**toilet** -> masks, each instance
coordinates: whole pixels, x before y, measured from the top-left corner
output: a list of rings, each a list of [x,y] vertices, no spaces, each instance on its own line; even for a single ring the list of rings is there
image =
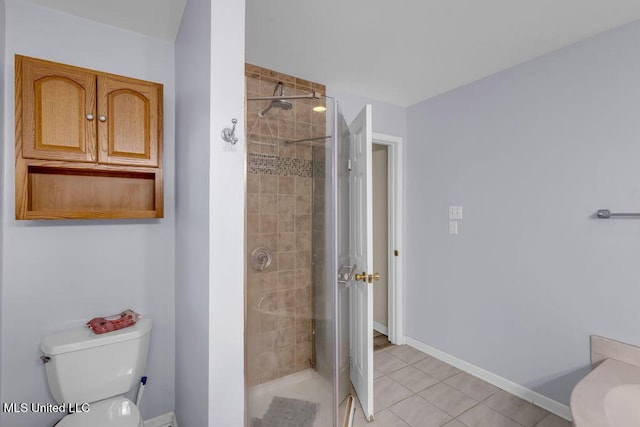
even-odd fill
[[[45,364],[48,386],[56,402],[67,405],[73,411],[57,423],[55,427],[143,427],[143,421],[135,404],[123,395],[139,383],[146,367],[152,321],[142,317],[135,325],[115,331],[98,335],[93,333],[88,327],[76,328],[45,337],[41,343],[42,359]]]

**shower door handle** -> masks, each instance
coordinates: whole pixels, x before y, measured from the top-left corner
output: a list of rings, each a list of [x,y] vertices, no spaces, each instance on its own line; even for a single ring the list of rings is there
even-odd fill
[[[352,265],[341,265],[338,271],[338,283],[341,284],[346,284],[351,281],[354,275],[357,265],[356,264]]]

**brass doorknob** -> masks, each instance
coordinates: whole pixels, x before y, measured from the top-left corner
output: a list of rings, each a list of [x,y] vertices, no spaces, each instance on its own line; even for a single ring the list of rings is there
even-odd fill
[[[373,273],[375,274],[370,274],[368,277],[368,281],[369,283],[373,283],[374,281],[378,281],[380,278],[380,274],[378,273]]]
[[[355,276],[355,280],[357,281],[361,281],[365,282],[367,281],[367,277],[366,272],[362,272],[362,274],[356,274]]]

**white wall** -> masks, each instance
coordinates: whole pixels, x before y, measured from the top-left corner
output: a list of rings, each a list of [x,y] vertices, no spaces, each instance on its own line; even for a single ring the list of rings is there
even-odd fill
[[[244,419],[244,309],[245,233],[246,155],[244,116],[245,83],[244,72],[245,52],[244,48],[245,16],[245,2],[234,0],[219,0],[212,2],[211,51],[211,118],[210,233],[210,328],[209,335],[210,375],[209,426],[241,426]],[[238,118],[236,133],[241,140],[233,147],[219,138],[222,128],[230,127],[232,118]]]
[[[4,70],[5,57],[4,59],[5,45],[5,4],[4,0],[0,0],[0,70]],[[1,272],[3,271],[3,254],[4,250],[3,227],[0,225],[0,308],[1,310],[3,298],[2,296],[3,282],[3,276]],[[5,129],[4,122],[4,79],[0,78],[0,135],[4,136]],[[0,200],[3,200],[4,188],[4,154],[2,149],[0,149]],[[2,391],[2,353],[0,350],[0,402],[4,402]],[[0,312],[0,343],[2,343],[2,336],[3,329],[2,316]],[[4,213],[0,207],[0,223],[3,224]]]
[[[180,425],[242,426],[244,421],[244,211],[245,195],[244,92],[244,3],[231,0],[189,0],[187,4],[176,46],[178,89],[178,135],[177,272],[177,348],[176,369],[177,415]],[[231,118],[239,119],[236,134],[241,138],[237,145],[231,146],[220,138],[221,129],[231,126]]]
[[[639,22],[532,61],[409,108],[407,158],[407,241],[406,331],[409,336],[561,402],[568,403],[572,388],[589,370],[589,334],[597,334],[632,343],[640,344],[639,278],[640,220],[594,220],[597,208],[636,212],[640,211],[640,91]],[[448,234],[447,206],[464,206],[457,237]]]
[[[0,385],[3,401],[30,402],[53,402],[48,390],[43,367],[39,360],[39,343],[45,335],[72,327],[78,327],[94,316],[112,314],[130,307],[154,320],[147,373],[149,380],[141,407],[143,417],[150,417],[173,410],[174,404],[174,190],[174,44],[78,18],[20,1],[6,0],[6,51],[4,68],[5,108],[4,151],[3,183],[4,191],[2,200],[4,249],[2,268],[2,381]],[[158,220],[63,221],[14,221],[14,136],[13,57],[16,53],[158,82],[164,84],[164,120],[165,218]],[[59,417],[55,415],[31,414],[18,415],[0,414],[0,425],[23,426],[46,425]]]
[[[176,218],[176,415],[180,425],[208,426],[209,378],[209,262],[210,258],[209,241],[209,204],[210,146],[211,142],[210,113],[211,2],[206,0],[188,0],[176,42],[176,167],[177,181]]]

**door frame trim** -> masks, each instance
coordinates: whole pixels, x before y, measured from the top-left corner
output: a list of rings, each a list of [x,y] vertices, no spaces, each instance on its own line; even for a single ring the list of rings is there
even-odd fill
[[[388,257],[388,272],[389,276],[388,285],[388,339],[393,343],[399,345],[405,344],[404,327],[403,265],[404,248],[403,243],[403,178],[404,174],[403,165],[403,141],[402,137],[373,132],[372,136],[373,144],[388,146],[388,242],[389,246]],[[399,250],[399,256],[394,256],[394,250]]]

